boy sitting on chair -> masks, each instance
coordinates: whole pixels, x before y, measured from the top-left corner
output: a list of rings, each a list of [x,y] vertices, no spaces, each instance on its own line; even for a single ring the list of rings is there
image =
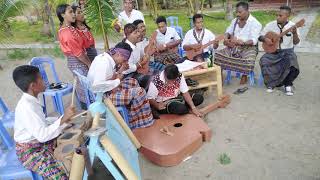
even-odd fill
[[[15,114],[14,139],[16,143],[16,151],[19,161],[21,161],[24,167],[46,178],[64,180],[68,179],[65,168],[62,163],[55,159],[53,155],[55,138],[60,135],[60,134],[75,113],[74,107],[67,108],[64,115],[59,118],[46,118],[41,105],[37,98],[40,93],[45,91],[45,85],[37,67],[26,65],[16,67],[13,73],[13,79],[15,83],[23,92],[23,94],[16,107]]]
[[[202,103],[204,99],[202,95],[196,93],[191,96],[188,91],[188,87],[184,77],[179,71],[177,65],[167,65],[164,70],[159,74],[155,75],[154,80],[150,83],[149,88],[147,93],[147,97],[152,108],[153,108],[153,112],[154,118],[160,118],[158,113],[165,114],[176,114],[180,115],[189,113],[189,109],[190,111],[197,116],[202,116],[202,113],[195,107]],[[182,97],[178,95],[182,92]]]

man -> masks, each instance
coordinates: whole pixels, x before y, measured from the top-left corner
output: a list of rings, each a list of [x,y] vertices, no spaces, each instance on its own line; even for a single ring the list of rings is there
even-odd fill
[[[215,40],[215,35],[209,30],[203,27],[203,16],[200,14],[196,14],[193,16],[193,20],[194,28],[192,29],[187,32],[182,43],[183,48],[185,51],[196,50],[196,51],[200,49],[204,45],[210,42],[211,41]],[[209,57],[209,53],[210,49],[217,49],[218,47],[218,41],[215,41],[213,44],[203,50],[202,57],[203,59]]]
[[[293,87],[293,82],[299,74],[299,67],[296,54],[294,52],[294,45],[296,45],[300,42],[299,33],[296,28],[293,28],[292,31],[283,36],[280,40],[280,44],[276,53],[267,53],[262,56],[260,60],[261,71],[264,78],[264,81],[267,88],[267,92],[272,92],[274,87],[278,87],[285,86],[285,94],[289,96],[293,96],[292,85]],[[259,37],[259,40],[263,42],[268,44],[272,44],[271,40],[263,35],[270,31],[280,34],[282,32],[295,25],[296,24],[288,20],[291,14],[291,8],[287,6],[281,6],[277,16],[277,20],[272,22],[268,23],[262,32],[262,36]]]
[[[233,19],[230,25],[227,29],[225,35],[224,45],[227,47],[215,53],[215,64],[221,66],[222,69],[226,69],[242,73],[244,74],[241,78],[240,84],[245,84],[247,81],[247,76],[250,72],[254,70],[255,61],[257,54],[257,43],[260,33],[262,26],[257,20],[257,19],[252,16],[249,11],[249,7],[248,3],[244,2],[239,2],[236,6],[236,12],[237,18]]]
[[[128,67],[127,62],[130,56],[132,49],[127,43],[121,42],[109,51],[105,53],[98,55],[93,61],[88,73],[88,77],[91,82],[95,85],[102,84],[108,84],[113,89],[105,94],[108,96],[115,106],[124,106],[128,107],[129,113],[129,127],[132,129],[138,128],[147,127],[153,124],[154,120],[152,115],[150,105],[146,97],[146,93],[144,89],[140,87],[137,81],[132,78],[128,78],[124,79],[123,73]]]
[[[126,25],[125,24],[124,32],[126,37],[123,41],[130,45],[133,50],[130,57],[128,63],[130,68],[122,73],[125,75],[125,78],[130,78],[130,77],[138,80],[140,86],[144,88],[148,88],[147,87],[150,77],[147,73],[141,74],[143,73],[137,73],[142,69],[143,69],[145,65],[149,62],[150,57],[148,54],[144,54],[144,50],[142,41],[142,37],[141,32],[146,33],[141,30],[144,27],[140,26],[139,25],[140,29],[138,29],[136,25],[130,23]],[[138,43],[141,42],[140,44]]]
[[[179,35],[174,28],[170,27],[167,27],[167,24],[166,19],[164,16],[160,16],[156,19],[156,23],[158,28],[156,31],[157,35],[156,37],[157,51],[154,56],[155,61],[159,62],[165,65],[170,64],[174,64],[180,61],[182,59],[181,58],[178,53],[178,47],[181,42],[181,39]]]
[[[122,28],[123,27],[129,23],[133,23],[134,21],[139,19],[144,21],[144,17],[142,13],[140,11],[133,9],[133,1],[131,0],[124,0],[124,5],[123,3],[124,9],[125,10],[121,12],[118,17],[118,21],[120,22]]]
[[[149,100],[151,107],[154,109],[153,112],[155,118],[159,118],[159,112],[163,114],[178,114],[180,115],[189,113],[189,110],[194,114],[200,117],[203,114],[195,107],[202,103],[204,99],[202,95],[198,94],[193,94],[191,97],[188,91],[188,87],[185,80],[184,76],[180,73],[176,65],[167,65],[163,71],[155,76],[150,84],[149,89],[147,93],[147,97]],[[182,97],[178,96],[182,93]]]

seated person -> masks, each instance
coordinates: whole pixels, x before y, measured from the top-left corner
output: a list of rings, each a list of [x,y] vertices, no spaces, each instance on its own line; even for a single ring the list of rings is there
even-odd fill
[[[147,127],[153,124],[154,120],[152,115],[150,105],[146,97],[146,93],[144,89],[140,87],[136,79],[130,78],[124,78],[123,72],[128,69],[128,60],[130,56],[132,50],[130,46],[126,43],[120,41],[115,47],[104,53],[97,56],[92,63],[89,70],[88,74],[88,78],[93,84],[93,86],[105,83],[111,84],[115,87],[110,91],[106,93],[106,97],[110,99],[115,106],[127,106],[129,113],[129,127],[132,129],[138,128]]]
[[[202,50],[202,54],[203,58],[208,58],[209,56],[209,50],[212,49],[217,49],[219,44],[218,45],[218,41],[214,41],[215,39],[215,35],[209,30],[203,27],[203,16],[200,14],[195,14],[193,17],[194,28],[188,31],[186,34],[182,43],[183,49],[186,51],[194,50],[197,51],[203,47],[201,46],[211,42],[209,41],[213,41],[213,45],[211,45],[207,47]],[[190,59],[193,60],[195,59]]]
[[[62,162],[58,161],[53,155],[55,145],[54,141],[60,134],[75,113],[74,107],[67,108],[64,115],[58,118],[51,117],[46,118],[41,105],[37,97],[41,93],[45,91],[46,87],[37,67],[27,65],[23,65],[16,68],[13,72],[13,79],[15,83],[23,92],[23,94],[16,107],[15,114],[14,139],[16,143],[16,153],[19,160],[25,168],[34,172],[46,178],[51,179],[67,180],[68,178],[67,172]]]
[[[153,113],[157,119],[159,115],[158,112],[165,114],[169,113],[170,114],[178,114],[180,115],[189,113],[189,108],[192,113],[200,117],[203,114],[195,107],[202,103],[204,99],[202,95],[196,93],[191,96],[188,91],[188,87],[185,80],[184,76],[180,73],[176,65],[167,65],[163,71],[155,76],[153,80],[150,84],[147,94],[147,98],[148,98],[151,106],[154,110]],[[182,92],[182,97],[178,95]]]
[[[132,49],[132,53],[131,54],[128,63],[130,68],[126,70],[122,73],[125,75],[125,78],[133,78],[137,80],[138,80],[139,85],[145,89],[146,89],[149,81],[150,77],[147,72],[144,71],[145,67],[148,68],[149,64],[150,55],[142,53],[144,52],[143,44],[143,40],[141,32],[143,33],[143,30],[136,28],[138,27],[134,24],[126,24],[124,28],[124,32],[126,37],[123,41],[128,44],[129,44]]]
[[[159,62],[165,65],[170,64],[174,64],[180,62],[182,58],[180,56],[178,53],[178,47],[181,42],[181,39],[179,35],[175,29],[171,27],[167,27],[167,24],[166,19],[164,16],[160,16],[156,19],[156,23],[158,27],[156,31],[157,35],[156,36],[157,51],[154,55],[154,57],[155,61]]]

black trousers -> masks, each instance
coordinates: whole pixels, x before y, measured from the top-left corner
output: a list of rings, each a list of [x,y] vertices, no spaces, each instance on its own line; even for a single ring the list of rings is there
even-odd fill
[[[299,70],[292,66],[291,65],[290,70],[289,74],[286,77],[281,84],[277,85],[277,87],[286,86],[293,86],[293,82],[298,76],[300,72]]]
[[[181,115],[189,113],[189,109],[190,109],[189,105],[187,104],[182,96],[180,96],[176,98],[169,101],[168,105],[167,103],[167,108],[159,111],[162,114],[176,114]],[[195,106],[197,106],[203,103],[204,99],[204,97],[200,94],[194,93],[192,96],[192,100]]]

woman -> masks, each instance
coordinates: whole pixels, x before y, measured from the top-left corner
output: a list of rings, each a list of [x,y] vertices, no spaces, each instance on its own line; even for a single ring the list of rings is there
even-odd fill
[[[68,63],[68,67],[73,74],[74,70],[78,71],[81,75],[87,76],[88,71],[91,64],[91,62],[86,54],[84,46],[84,41],[77,30],[70,24],[75,23],[76,17],[73,10],[70,5],[66,4],[62,4],[57,7],[56,12],[60,22],[60,28],[58,33],[60,45],[62,51],[67,58]],[[77,92],[81,105],[82,109],[86,109],[85,93],[78,80],[76,87]]]
[[[93,36],[91,32],[90,33],[90,28],[86,23],[84,17],[83,10],[78,6],[72,6],[72,8],[76,15],[76,20],[74,24],[73,22],[73,26],[79,31],[80,37],[81,35],[84,41],[84,46],[86,50],[88,56],[91,62],[93,61],[93,60],[97,55],[97,51],[95,48],[95,41]]]

